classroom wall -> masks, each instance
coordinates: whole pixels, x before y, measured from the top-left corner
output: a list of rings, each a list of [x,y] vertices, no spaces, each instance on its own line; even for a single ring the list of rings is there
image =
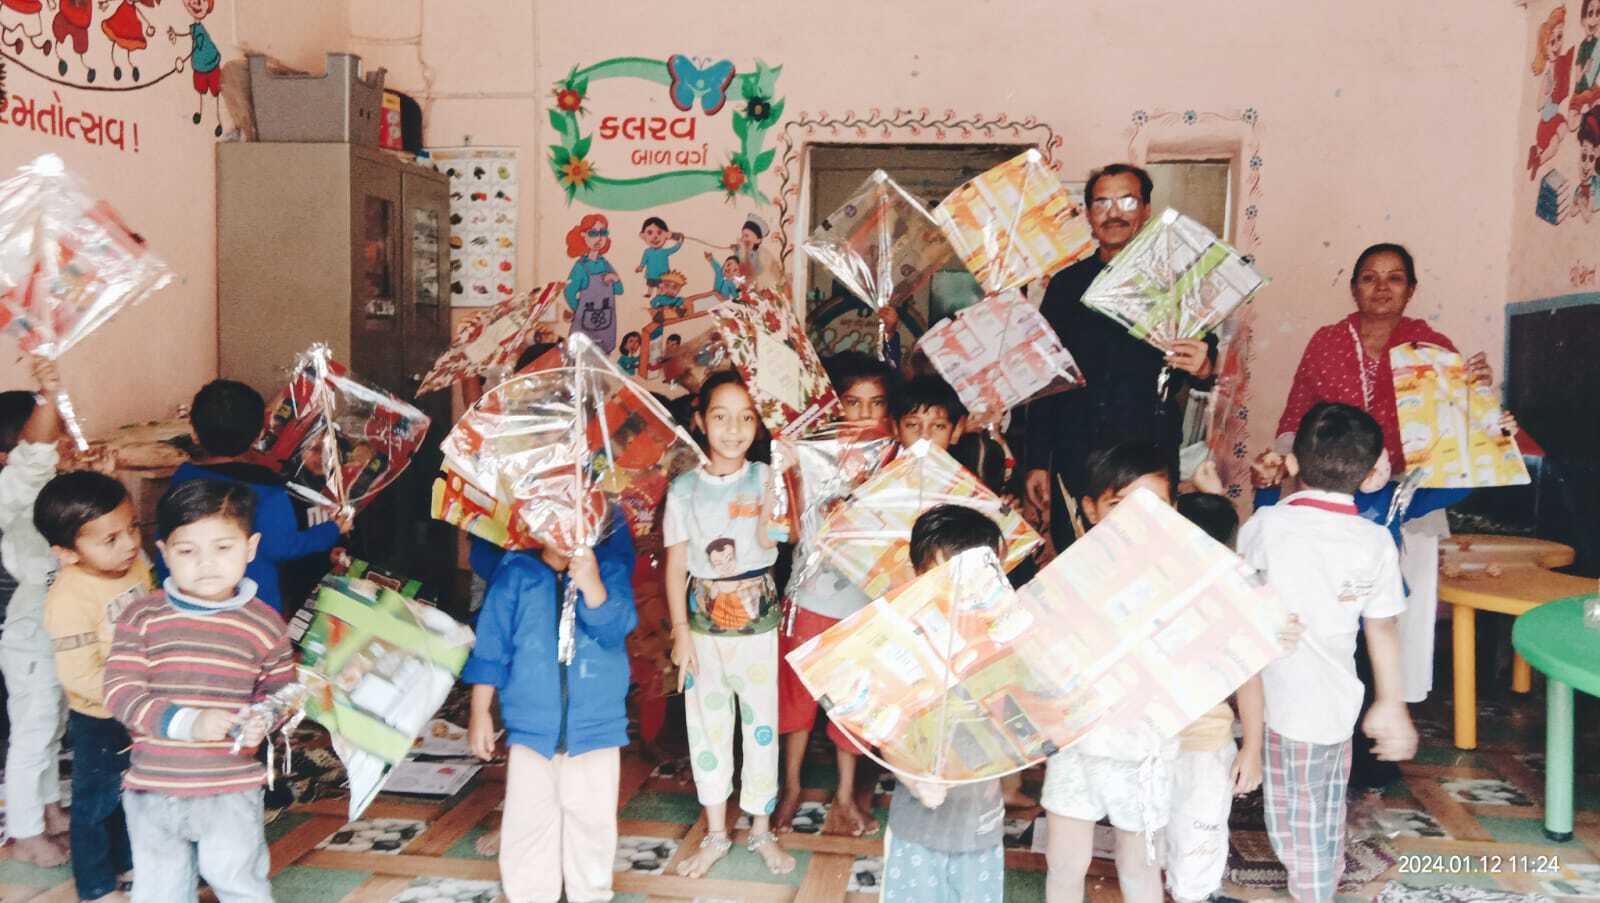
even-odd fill
[[[1518,116],[1530,83],[1523,11],[1510,3],[1467,4],[1444,16],[1420,6],[1402,14],[1384,0],[1335,4],[1106,2],[1064,4],[1039,0],[982,7],[957,2],[881,3],[817,0],[802,9],[633,4],[597,19],[593,3],[553,0],[511,14],[487,0],[421,5],[425,28],[399,4],[351,0],[351,30],[381,38],[364,49],[406,90],[436,92],[426,130],[429,144],[518,145],[524,186],[518,280],[522,288],[568,276],[565,234],[589,212],[606,215],[614,247],[606,255],[622,280],[621,330],[638,329],[645,319],[639,224],[652,213],[695,238],[730,244],[750,212],[787,231],[789,265],[795,238],[809,228],[801,169],[807,142],[1011,142],[1040,144],[1070,182],[1107,160],[1226,155],[1235,158],[1235,239],[1274,281],[1255,301],[1249,416],[1252,445],[1270,437],[1294,366],[1311,331],[1349,311],[1348,269],[1363,246],[1383,239],[1406,242],[1417,255],[1422,285],[1411,309],[1471,350],[1501,348],[1513,232],[1506,181],[1526,156],[1528,127]],[[702,94],[687,114],[670,103],[670,86],[630,75],[630,68],[651,72],[679,52],[708,67],[727,59],[741,75],[779,66],[768,100],[784,108],[757,148],[740,145],[733,118],[749,109],[736,78],[726,107],[707,115]],[[568,194],[549,162],[553,144],[572,152],[583,138],[594,177]],[[687,297],[712,287],[704,246],[691,242],[670,260],[688,277]],[[575,71],[584,83],[575,134],[566,134],[558,91]],[[742,156],[754,169],[770,149],[770,164],[730,195],[720,169]]]
[[[628,4],[606,9],[573,0],[510,4],[480,0],[271,4],[279,17],[252,14],[267,2],[220,1],[214,31],[271,45],[292,62],[309,63],[325,46],[348,46],[424,104],[428,145],[511,145],[521,150],[517,277],[520,290],[568,276],[565,234],[588,213],[605,215],[614,245],[607,254],[622,282],[620,334],[644,325],[640,222],[653,214],[694,238],[670,262],[687,277],[686,298],[711,290],[707,245],[731,244],[752,212],[779,230],[765,247],[794,273],[795,242],[810,226],[802,174],[807,143],[966,142],[1039,144],[1069,182],[1106,160],[1226,155],[1235,159],[1235,239],[1274,281],[1256,302],[1249,429],[1255,445],[1271,434],[1290,373],[1311,330],[1348,312],[1347,270],[1361,247],[1378,240],[1403,240],[1417,253],[1423,283],[1412,309],[1469,349],[1500,349],[1506,296],[1525,297],[1522,269],[1510,266],[1515,212],[1533,207],[1505,183],[1526,158],[1530,130],[1521,113],[1531,82],[1524,10],[1502,2],[1400,14],[1382,0],[1289,7],[1264,0],[1176,5],[1149,0],[1065,4],[1026,0],[981,9],[949,0],[911,4],[817,0],[803,8]],[[139,150],[78,147],[62,138],[26,136],[34,147],[63,149],[188,276],[168,297],[117,322],[77,355],[110,356],[185,313],[169,355],[98,392],[90,410],[121,418],[159,413],[213,370],[211,138],[187,121],[194,94],[175,77],[155,88],[113,96],[69,88],[63,96],[141,123]],[[738,73],[725,106],[707,113],[708,92],[685,91],[691,112],[674,107],[663,61],[680,52],[690,58],[686,76],[727,59]],[[736,138],[734,120],[752,112],[742,89],[758,73],[773,120]],[[11,89],[38,95],[47,86],[30,76],[13,74]],[[581,96],[559,96],[560,82],[588,72]],[[30,154],[9,140],[0,150],[7,169]],[[552,145],[566,150],[567,185],[551,167]],[[183,24],[182,7],[164,3],[154,15]],[[571,184],[573,151],[586,139],[579,179]]]
[[[1537,0],[1522,13],[1524,39],[1517,56],[1516,82],[1519,96],[1519,114],[1513,129],[1517,152],[1510,164],[1512,249],[1508,286],[1508,300],[1526,301],[1600,290],[1600,183],[1595,168],[1600,156],[1600,51],[1600,3],[1591,3],[1594,12],[1585,23],[1581,1]]]
[[[0,55],[8,106],[0,115],[0,173],[7,175],[41,153],[57,153],[97,196],[109,201],[178,275],[172,285],[109,323],[68,353],[60,364],[87,431],[93,435],[127,422],[167,416],[217,371],[214,129],[220,120],[225,133],[233,124],[208,96],[201,105],[188,65],[190,16],[182,2],[136,7],[154,33],[131,58],[141,71],[136,83],[125,51],[114,47],[101,25],[119,9],[94,6],[83,60],[68,46],[64,76],[59,68],[64,55],[25,43],[19,55],[11,44],[19,35],[39,32],[51,39],[54,11],[47,5],[41,19],[21,17],[22,32],[7,30]],[[322,48],[337,47],[345,30],[343,5],[322,0],[219,0],[202,21],[226,61],[238,59],[246,47],[269,53],[292,65],[320,69]],[[27,386],[26,366],[8,339],[0,347],[0,387]],[[11,28],[20,22],[10,10],[0,10],[0,26]],[[85,141],[83,128],[96,119],[100,124]],[[203,111],[201,124],[191,121],[196,111]],[[85,60],[96,70],[90,82]],[[169,41],[168,27],[182,33]]]

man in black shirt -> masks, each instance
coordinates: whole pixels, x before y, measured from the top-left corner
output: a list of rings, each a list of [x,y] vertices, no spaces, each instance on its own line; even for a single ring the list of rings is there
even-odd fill
[[[1034,402],[1029,409],[1024,461],[1028,469],[1026,487],[1029,499],[1042,510],[1049,510],[1052,537],[1058,550],[1071,542],[1073,533],[1061,495],[1061,483],[1076,496],[1084,482],[1084,464],[1090,452],[1122,441],[1157,441],[1176,458],[1182,424],[1177,402],[1184,386],[1211,378],[1216,350],[1216,338],[1177,340],[1164,351],[1129,335],[1125,326],[1081,303],[1083,294],[1108,263],[1129,243],[1150,217],[1151,177],[1141,168],[1124,164],[1112,164],[1091,173],[1084,191],[1089,221],[1099,252],[1061,271],[1049,282],[1040,310],[1080,366],[1087,382],[1083,387]],[[1173,368],[1164,393],[1158,393],[1158,382],[1163,367]]]

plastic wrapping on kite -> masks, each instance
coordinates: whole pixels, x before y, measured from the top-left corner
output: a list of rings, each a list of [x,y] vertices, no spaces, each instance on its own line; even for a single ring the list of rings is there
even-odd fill
[[[313,504],[335,513],[359,511],[400,476],[425,438],[431,420],[412,405],[383,390],[360,381],[332,357],[327,345],[317,344],[298,357],[287,387],[269,405],[267,426],[255,449],[280,469],[290,490]]]
[[[1037,149],[1030,150],[977,176],[948,195],[932,213],[954,249],[988,295],[1023,286],[1046,277],[1094,252],[1095,245],[1082,207],[1073,200]]]
[[[509,376],[523,350],[532,344],[536,333],[556,301],[562,297],[565,282],[552,282],[529,294],[504,300],[469,317],[459,324],[449,346],[422,380],[416,392],[417,397],[445,388],[471,376]]]
[[[876,309],[907,301],[955,252],[926,208],[881,170],[876,170],[840,207],[821,220],[801,249],[836,277],[847,290]]]
[[[728,352],[727,338],[722,328],[714,323],[711,328],[681,343],[677,349],[663,357],[660,370],[664,381],[677,385],[691,393],[697,393],[704,382],[712,373],[732,367]]]
[[[1026,300],[1019,291],[1011,290],[986,298],[930,328],[917,345],[970,411],[997,418],[1001,413],[1037,397],[1066,391],[1084,385],[1084,376],[1071,355],[1035,305]]]
[[[164,262],[146,250],[144,239],[129,229],[109,205],[92,197],[83,183],[67,171],[60,157],[46,154],[21,167],[15,175],[0,184],[0,328],[16,339],[21,351],[54,360],[130,304],[138,303],[171,281],[172,273]],[[57,401],[69,431],[81,450],[88,448],[69,399],[62,392]]]
[[[1020,590],[1012,591],[993,550],[970,549],[898,587],[789,654],[786,660],[839,726],[876,745],[890,768],[923,781],[959,783],[998,777],[1081,742],[1083,751],[1137,762],[1172,746],[1178,733],[1281,654],[1276,635],[1287,623],[1287,610],[1253,570],[1147,489],[1134,492]]]
[[[1470,380],[1463,356],[1457,352],[1435,345],[1412,342],[1393,347],[1389,353],[1402,444],[1407,471],[1422,470],[1421,488],[1476,488],[1527,484],[1531,480],[1517,442],[1499,426],[1502,411],[1492,385]]]
[[[305,687],[305,713],[329,730],[334,750],[347,769],[350,784],[349,819],[357,819],[381,788],[391,769],[409,754],[417,737],[442,705],[465,664],[475,639],[472,631],[435,608],[370,581],[334,576],[324,578],[316,598],[316,613],[300,642],[299,683]]]
[[[1023,562],[1043,541],[1021,516],[944,451],[921,439],[874,475],[831,512],[816,534],[816,548],[829,564],[874,599],[911,581],[915,575],[910,558],[910,534],[916,518],[935,505],[958,504],[979,510],[999,522],[1004,544],[1002,560],[1008,570]]]
[[[1179,339],[1199,339],[1213,331],[1235,310],[1264,286],[1267,280],[1234,249],[1197,222],[1169,208],[1150,221],[1095,279],[1083,296],[1083,303],[1126,326],[1130,334],[1160,347]]]
[[[595,544],[617,525],[618,511],[653,512],[663,498],[671,478],[704,462],[700,449],[650,393],[620,372],[586,336],[576,335],[568,339],[566,363],[561,367],[517,376],[488,391],[461,419],[443,442],[446,483],[460,483],[504,513],[510,525],[503,539],[518,538],[514,547],[547,546],[568,555]],[[462,520],[447,510],[434,515],[458,525]]]

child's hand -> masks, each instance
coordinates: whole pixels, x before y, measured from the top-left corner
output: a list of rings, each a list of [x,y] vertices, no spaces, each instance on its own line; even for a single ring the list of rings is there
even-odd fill
[[[1414,757],[1418,746],[1418,734],[1410,718],[1406,705],[1402,702],[1374,702],[1362,724],[1363,732],[1374,740],[1373,752],[1381,761],[1405,761]]]
[[[192,727],[191,734],[195,741],[214,742],[226,739],[229,733],[241,720],[242,709],[237,712],[231,712],[221,709],[208,709],[201,710]]]
[[[43,356],[33,356],[31,363],[31,371],[41,393],[51,398],[53,403],[54,396],[61,391],[61,384],[58,370],[55,362]]]
[[[707,261],[714,261],[714,255],[708,251],[704,252],[704,256]]]
[[[1469,383],[1493,384],[1493,371],[1484,352],[1478,352],[1469,357],[1465,362]]]
[[[684,691],[687,679],[697,673],[698,666],[689,625],[685,623],[672,627],[673,645],[671,658],[678,671],[678,692]]]
[[[1306,627],[1296,614],[1291,614],[1288,621],[1280,631],[1277,636],[1283,655],[1292,654],[1297,648],[1306,631]]]
[[[606,588],[601,580],[595,555],[589,550],[581,550],[571,557],[568,569],[569,578],[582,594],[585,605],[590,608],[596,608],[605,603],[608,596]]]
[[[908,778],[902,775],[897,775],[895,780],[904,782],[907,788],[916,799],[929,809],[936,809],[944,802],[947,796],[948,788],[944,784],[920,781]]]
[[[1191,479],[1195,489],[1201,492],[1217,495],[1224,495],[1226,491],[1221,479],[1219,471],[1214,459],[1208,458],[1198,466]]]
[[[1504,435],[1508,437],[1514,437],[1520,431],[1520,427],[1514,415],[1508,411],[1503,411],[1499,419],[1498,425]]]
[[[1265,488],[1277,485],[1282,482],[1285,472],[1285,460],[1284,456],[1269,450],[1258,456],[1251,466],[1252,479],[1253,485],[1257,488]]]
[[[469,748],[473,755],[485,761],[491,761],[494,755],[496,744],[495,732],[492,717],[475,712],[470,716],[468,731]]]
[[[1263,756],[1261,747],[1246,743],[1236,756],[1232,771],[1233,790],[1234,796],[1243,796],[1252,792],[1261,786],[1263,777]]]
[[[261,744],[266,736],[270,727],[266,718],[259,715],[251,715],[247,707],[242,707],[234,716],[239,720],[240,726],[239,744],[241,748],[250,749],[254,748]]]
[[[643,272],[643,268],[644,269],[642,265],[636,267],[634,272],[637,273]]]
[[[349,508],[341,508],[339,512],[332,518],[333,522],[337,525],[341,534],[347,534],[352,530],[355,514],[353,510]]]

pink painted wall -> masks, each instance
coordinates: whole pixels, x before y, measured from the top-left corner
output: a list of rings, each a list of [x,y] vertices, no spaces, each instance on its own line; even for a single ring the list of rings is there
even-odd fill
[[[1508,3],[1471,4],[1446,16],[1420,10],[1402,15],[1384,0],[1365,0],[1332,6],[1275,3],[1175,4],[1146,0],[1065,4],[1042,0],[989,8],[979,17],[965,4],[815,2],[786,14],[729,13],[723,7],[639,6],[622,15],[600,15],[593,3],[564,0],[513,13],[485,0],[426,7],[427,22],[378,0],[351,0],[351,30],[380,39],[358,50],[390,67],[393,83],[421,94],[432,81],[428,143],[516,144],[524,152],[520,287],[566,276],[563,234],[588,209],[580,197],[569,206],[543,159],[558,137],[547,121],[554,85],[573,68],[616,56],[728,58],[743,72],[760,59],[783,68],[775,93],[786,100],[785,121],[927,107],[931,116],[1035,118],[1063,138],[1054,153],[1069,181],[1104,161],[1197,151],[1238,153],[1237,237],[1274,281],[1258,300],[1253,438],[1264,442],[1279,412],[1289,377],[1311,330],[1348,312],[1347,270],[1362,247],[1378,240],[1402,240],[1417,254],[1422,284],[1411,313],[1428,319],[1467,349],[1500,350],[1512,235],[1506,179],[1527,147],[1517,115],[1528,83],[1523,12]],[[748,211],[776,221],[775,208],[711,194],[647,211],[608,214],[615,246],[609,256],[625,282],[623,330],[641,323],[638,222],[652,211],[689,234],[730,242]],[[648,103],[636,86],[611,81],[591,83],[582,128],[593,131],[606,113],[678,116],[662,90]],[[845,129],[814,136],[830,142],[934,140],[933,133]],[[672,262],[691,277],[687,294],[709,287],[700,249],[690,244]],[[660,169],[628,166],[626,155],[597,148],[593,158],[604,173],[623,178]],[[698,123],[716,155],[732,150],[726,111]],[[994,128],[970,141],[1013,141],[1016,133]],[[779,182],[775,168],[760,177],[760,188],[773,197]],[[803,149],[803,128],[788,129]]]
[[[1135,0],[1070,4],[1033,0],[975,14],[967,4],[817,2],[780,14],[714,7],[637,5],[613,14],[587,0],[513,4],[474,0],[439,5],[421,0],[270,3],[221,0],[213,31],[230,57],[238,41],[267,47],[295,62],[312,64],[325,46],[348,46],[424,103],[428,144],[515,145],[522,151],[518,276],[521,289],[568,274],[562,236],[588,208],[580,198],[569,204],[546,164],[554,84],[572,68],[619,56],[728,58],[743,72],[759,59],[783,69],[775,87],[788,123],[908,109],[992,123],[965,141],[1026,141],[1059,135],[1053,154],[1068,181],[1103,161],[1197,152],[1238,154],[1237,237],[1274,282],[1258,299],[1253,435],[1263,441],[1275,420],[1289,375],[1310,331],[1348,311],[1347,269],[1362,246],[1378,240],[1403,240],[1417,252],[1423,283],[1411,313],[1428,318],[1467,349],[1500,349],[1504,300],[1527,294],[1506,250],[1526,238],[1515,218],[1532,205],[1506,181],[1526,152],[1528,126],[1519,117],[1529,90],[1525,12],[1507,3],[1474,4],[1446,15],[1397,12],[1384,0],[1311,7],[1250,0],[1225,6]],[[79,360],[114,360],[180,329],[162,348],[160,366],[125,366],[86,395],[85,407],[100,420],[159,414],[214,371],[212,162],[209,137],[188,123],[189,86],[175,82],[128,95],[63,95],[141,122],[141,150],[124,154],[10,130],[0,149],[0,165],[9,168],[42,148],[62,151],[186,274],[188,282],[115,324],[77,353]],[[718,242],[731,241],[747,212],[777,222],[775,206],[709,194],[650,210],[612,213],[613,263],[624,278],[623,331],[641,324],[638,222],[654,212],[680,230]],[[661,90],[614,81],[592,84],[581,127],[592,132],[603,114],[677,115]],[[717,162],[733,149],[728,120],[738,98],[717,116],[699,116],[698,139]],[[930,141],[934,132],[843,128],[811,136],[825,141]],[[593,155],[605,174],[623,178],[660,170],[630,165],[624,149],[598,146]],[[672,262],[690,277],[687,295],[710,287],[700,247],[689,245]],[[798,178],[807,133],[781,124],[768,135],[768,149],[789,134]],[[44,85],[25,75],[12,75],[13,90],[41,95]],[[758,177],[761,191],[778,196],[777,167]],[[1000,116],[1038,123],[1023,132],[993,125]],[[165,3],[158,15],[182,20],[181,7]],[[791,240],[810,227],[803,217],[788,226]]]
[[[1526,301],[1600,289],[1600,210],[1594,202],[1600,191],[1580,196],[1580,188],[1594,176],[1593,161],[1600,152],[1600,145],[1591,144],[1588,164],[1583,159],[1584,145],[1579,129],[1587,111],[1594,109],[1592,95],[1585,99],[1578,90],[1583,68],[1576,60],[1583,41],[1593,39],[1600,57],[1600,16],[1591,16],[1594,38],[1583,23],[1581,1],[1540,0],[1529,4],[1525,13],[1524,41],[1517,58],[1516,80],[1521,108],[1514,130],[1516,156],[1508,170],[1513,185],[1511,196],[1512,249],[1508,288],[1509,301]],[[1558,8],[1563,14],[1555,65],[1548,63],[1538,75],[1534,71],[1541,29]],[[1540,127],[1553,84],[1562,100],[1554,105],[1559,116],[1541,136]],[[1548,79],[1556,68],[1568,76],[1555,83]],[[1592,112],[1595,126],[1600,126],[1600,112]],[[1543,187],[1545,207],[1541,216],[1540,201]],[[1570,67],[1558,61],[1571,56]]]
[[[68,51],[69,74],[60,79],[57,55],[44,58],[38,49],[26,46],[18,61],[11,47],[4,50],[7,92],[41,105],[60,105],[67,117],[87,112],[124,121],[124,146],[96,145],[14,124],[16,100],[0,125],[0,173],[8,174],[41,153],[56,153],[95,193],[109,201],[178,275],[171,286],[116,318],[67,354],[62,363],[63,374],[91,436],[126,422],[165,416],[216,373],[215,111],[208,97],[202,125],[191,122],[198,105],[189,69],[154,82],[190,50],[187,33],[191,20],[180,2],[166,2],[144,12],[157,32],[134,57],[142,72],[138,90],[90,90],[77,55]],[[320,67],[323,48],[339,48],[345,28],[343,5],[322,0],[221,0],[203,22],[227,61],[240,57],[243,47],[262,50],[297,66]],[[113,79],[109,42],[99,28],[104,14],[95,8],[87,57],[97,70],[92,89],[127,88],[134,84],[125,63],[122,80]],[[26,386],[26,368],[8,339],[0,343],[0,388]],[[25,65],[72,86],[55,84],[24,69]],[[165,33],[169,26],[185,33],[172,43]],[[51,22],[48,10],[44,23],[48,37]],[[233,127],[222,112],[224,130]]]

